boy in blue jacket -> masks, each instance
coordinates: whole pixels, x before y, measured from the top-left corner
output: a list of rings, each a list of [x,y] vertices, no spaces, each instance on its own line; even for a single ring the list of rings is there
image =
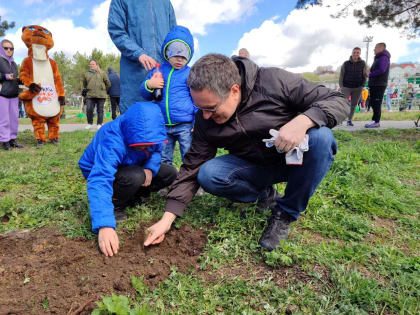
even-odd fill
[[[162,89],[162,100],[157,102],[160,108],[165,121],[166,130],[168,141],[164,146],[162,154],[162,162],[172,164],[173,158],[173,154],[176,141],[179,142],[182,161],[191,144],[192,138],[191,130],[193,129],[194,117],[198,109],[194,105],[187,82],[187,80],[190,69],[187,65],[191,59],[194,51],[194,43],[193,38],[188,28],[181,26],[175,26],[167,35],[162,45],[161,50],[162,57],[166,60],[162,65],[160,71],[162,72],[163,78],[156,73],[156,68],[150,72],[141,86],[140,92],[145,100],[152,100],[154,89]]]
[[[146,197],[153,191],[157,191],[169,185],[175,180],[177,172],[174,167],[161,163],[162,144],[166,141],[166,137],[163,118],[159,109],[144,102],[139,102],[134,104],[122,115],[115,120],[106,124],[98,131],[78,162],[83,175],[87,180],[87,188],[93,232],[98,234],[98,242],[101,250],[107,257],[117,253],[119,246],[118,236],[115,230],[117,220],[126,218],[124,209],[142,197]]]

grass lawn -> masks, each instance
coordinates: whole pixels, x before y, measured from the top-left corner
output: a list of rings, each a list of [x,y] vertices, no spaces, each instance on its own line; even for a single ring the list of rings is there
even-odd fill
[[[224,314],[420,314],[420,238],[419,199],[420,130],[369,130],[349,133],[344,131],[334,131],[339,144],[339,150],[332,168],[311,199],[308,209],[292,227],[289,241],[283,244],[281,249],[268,253],[261,250],[258,241],[269,213],[256,213],[253,205],[231,204],[226,200],[208,195],[195,198],[182,220],[176,221],[178,226],[186,224],[207,229],[208,241],[199,261],[199,270],[183,273],[173,268],[169,277],[152,291],[145,287],[140,279],[133,279],[132,284],[138,293],[137,298],[115,295],[103,298],[94,314],[107,314],[113,310],[118,314],[128,314],[120,310],[133,310],[133,314]],[[60,146],[47,145],[40,149],[34,149],[32,132],[27,131],[19,134],[19,141],[25,145],[24,149],[0,153],[1,166],[0,173],[0,232],[26,228],[33,229],[52,225],[68,237],[95,237],[90,231],[86,185],[76,163],[94,134],[83,131],[62,134]],[[155,195],[148,204],[129,209],[129,218],[120,228],[135,230],[145,223],[160,218],[165,201]],[[285,189],[281,183],[277,189]]]

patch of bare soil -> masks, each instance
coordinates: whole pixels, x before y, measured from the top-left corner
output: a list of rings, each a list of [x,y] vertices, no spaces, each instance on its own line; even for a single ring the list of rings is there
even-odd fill
[[[198,258],[207,241],[206,232],[184,225],[181,229],[170,231],[162,244],[149,248],[143,248],[144,234],[142,229],[133,235],[119,233],[120,241],[120,251],[115,257],[105,257],[99,251],[95,240],[77,239],[69,239],[54,231],[46,228],[35,231],[24,230],[0,236],[0,314],[67,314],[70,310],[74,311],[85,304],[86,306],[81,314],[88,314],[95,306],[94,301],[99,301],[101,296],[109,295],[113,292],[119,295],[128,295],[135,296],[135,292],[131,285],[130,276],[144,276],[144,282],[153,289],[170,274],[170,266],[176,266],[182,272],[188,272],[190,267],[197,268]]]

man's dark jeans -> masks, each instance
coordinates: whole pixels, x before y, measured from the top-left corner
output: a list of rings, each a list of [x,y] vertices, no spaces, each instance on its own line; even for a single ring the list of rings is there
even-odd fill
[[[86,101],[86,106],[87,106],[86,110],[87,120],[88,124],[92,125],[93,123],[93,112],[96,104],[97,110],[97,125],[102,125],[103,123],[104,106],[105,100],[104,98],[87,98]]]
[[[266,166],[253,164],[230,154],[217,157],[203,164],[200,169],[198,176],[198,182],[205,191],[217,196],[225,197],[235,202],[252,202],[258,199],[267,197],[271,185],[282,182],[287,182],[284,196],[277,199],[276,210],[286,213],[296,220],[305,209],[316,188],[325,176],[334,160],[333,156],[337,150],[337,144],[331,130],[325,127],[313,128],[308,131],[309,139],[309,151],[304,153],[302,166],[291,166],[285,164],[285,154],[279,154],[280,165],[274,166]]]
[[[117,107],[119,107],[120,99],[120,97],[118,96],[110,96],[111,109],[112,113],[112,119],[114,120],[117,116]]]
[[[376,122],[377,123],[379,123],[381,118],[381,109],[383,98],[385,92],[386,86],[371,86],[373,87],[369,87],[370,99],[370,105],[373,109],[373,113],[372,120]]]
[[[150,186],[146,187],[141,186],[145,181],[146,178],[143,167],[136,165],[123,166],[119,168],[115,176],[113,187],[114,192],[112,200],[115,208],[121,210],[133,204],[137,201],[140,201],[141,197],[148,197],[151,192],[156,192],[161,189],[170,185],[176,179],[177,171],[173,166],[162,163],[158,173],[153,178]]]

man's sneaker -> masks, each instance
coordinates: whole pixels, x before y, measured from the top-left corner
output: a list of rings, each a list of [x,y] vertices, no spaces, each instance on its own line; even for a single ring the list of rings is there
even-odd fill
[[[125,211],[126,210],[114,209],[114,215],[117,222],[119,222],[127,220],[127,215]]]
[[[97,130],[99,130],[102,126],[103,125],[99,124],[97,126]]]
[[[269,189],[269,193],[267,197],[266,198],[258,199],[258,201],[256,207],[257,211],[263,211],[267,209],[269,209],[273,210],[276,204],[276,199],[280,197],[282,197],[281,196],[273,186],[270,186]]]
[[[52,139],[51,138],[50,143],[54,145],[58,145],[59,141],[58,139]]]
[[[86,130],[88,130],[92,128],[92,124],[87,124],[85,127]]]
[[[353,125],[352,120],[348,120],[347,122],[347,126],[354,126],[354,123]]]
[[[20,144],[16,142],[16,139],[12,139],[9,141],[10,147],[15,148],[23,148],[23,145]]]
[[[289,233],[289,227],[291,222],[293,221],[290,216],[281,212],[277,211],[273,212],[268,221],[268,225],[264,231],[262,236],[259,241],[260,246],[261,246],[267,251],[272,251],[280,244],[280,240],[287,240]]]
[[[36,147],[38,148],[42,147],[45,143],[43,140],[39,139],[37,141]]]
[[[370,122],[366,124],[365,123],[365,128],[378,128],[380,127],[380,123],[378,121],[378,123],[374,121],[372,121]]]

